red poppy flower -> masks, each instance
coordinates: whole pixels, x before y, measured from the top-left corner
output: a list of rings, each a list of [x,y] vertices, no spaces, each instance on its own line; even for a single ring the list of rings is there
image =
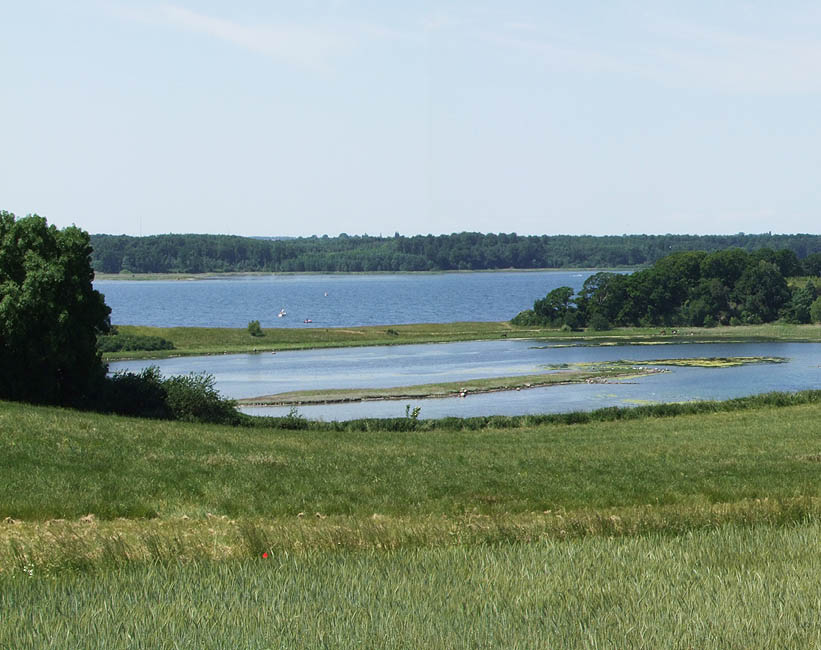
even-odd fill
[[[262,557],[262,558],[266,559],[268,558],[268,554],[267,552],[263,552]]]

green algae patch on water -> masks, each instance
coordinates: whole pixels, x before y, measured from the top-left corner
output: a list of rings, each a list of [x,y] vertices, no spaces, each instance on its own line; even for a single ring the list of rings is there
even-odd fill
[[[736,356],[732,357],[704,357],[682,358],[639,360],[620,360],[581,362],[570,364],[558,364],[546,367],[551,369],[568,368],[586,369],[591,370],[597,368],[616,368],[623,370],[652,371],[648,366],[662,366],[712,368],[719,368],[734,367],[751,364],[762,363],[768,363],[775,364],[786,363],[790,360],[785,357],[747,356]]]
[[[653,360],[644,361],[643,363],[649,365],[655,365],[685,367],[714,368],[734,367],[751,364],[762,363],[785,363],[790,361],[784,357],[744,356],[737,356],[735,357],[707,357]],[[623,361],[617,363],[626,363]]]

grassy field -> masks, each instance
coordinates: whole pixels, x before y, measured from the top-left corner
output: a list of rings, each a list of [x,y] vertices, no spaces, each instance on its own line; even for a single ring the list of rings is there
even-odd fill
[[[0,648],[306,647],[448,648],[455,647],[815,647],[821,640],[815,619],[821,598],[818,575],[821,554],[820,403],[781,407],[763,406],[725,412],[619,421],[421,432],[289,430],[263,427],[239,428],[142,420],[7,403],[0,410]]]
[[[98,573],[69,573],[57,581],[35,577],[0,582],[0,648],[233,648],[506,648],[817,648],[821,642],[821,628],[818,624],[821,525],[811,523],[781,528],[728,526],[678,537],[590,538],[570,542],[550,540],[529,544],[324,553],[279,554],[263,559],[217,563],[158,563],[136,567],[112,567]]]
[[[127,358],[162,358],[172,356],[255,352],[328,347],[410,344],[512,338],[533,339],[559,345],[596,345],[645,344],[776,341],[821,342],[821,325],[806,325],[774,324],[709,328],[681,328],[676,330],[655,328],[621,328],[605,331],[564,332],[556,329],[514,326],[507,322],[471,322],[334,328],[263,328],[264,336],[255,338],[244,328],[157,327],[118,325],[118,330],[123,334],[159,336],[172,342],[176,349],[168,351],[106,353],[105,358],[111,360]]]
[[[203,517],[207,513],[230,516],[293,517],[299,513],[369,517],[374,514],[397,516],[456,515],[467,513],[502,514],[651,505],[692,506],[764,498],[821,497],[817,458],[821,452],[818,423],[821,406],[817,402],[793,407],[748,409],[716,414],[565,425],[459,431],[444,429],[430,432],[374,431],[287,431],[262,427],[237,428],[134,419],[4,403],[0,412],[0,516],[21,519],[77,518],[90,513],[105,520],[120,517]]]

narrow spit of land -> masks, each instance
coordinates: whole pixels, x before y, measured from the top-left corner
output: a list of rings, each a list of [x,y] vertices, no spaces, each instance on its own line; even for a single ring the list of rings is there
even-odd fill
[[[663,366],[714,368],[727,367],[757,363],[781,363],[787,360],[779,357],[747,357],[708,357],[642,361],[640,365],[632,361],[587,362],[551,368],[552,372],[518,376],[471,379],[455,382],[424,384],[397,387],[306,390],[281,393],[236,400],[242,406],[291,406],[329,404],[381,400],[394,400],[463,397],[472,394],[519,390],[579,383],[609,383],[667,371]]]
[[[328,389],[298,391],[241,399],[237,402],[244,406],[281,406],[326,404],[380,400],[395,400],[435,398],[464,397],[469,394],[475,394],[526,389],[575,383],[606,383],[612,380],[626,380],[633,377],[661,372],[656,368],[621,365],[609,365],[589,369],[527,375],[522,376],[470,379],[458,382],[437,383],[385,388]]]
[[[159,336],[173,343],[174,350],[112,352],[104,355],[105,360],[166,358],[176,356],[248,353],[269,353],[284,350],[361,346],[437,343],[482,340],[527,339],[554,345],[654,345],[690,343],[730,343],[778,341],[789,342],[821,342],[821,325],[772,324],[708,328],[621,328],[605,331],[566,331],[536,327],[518,327],[506,322],[466,322],[334,328],[263,328],[263,336],[252,336],[246,328],[155,327],[126,325],[117,325],[120,334],[142,336]]]

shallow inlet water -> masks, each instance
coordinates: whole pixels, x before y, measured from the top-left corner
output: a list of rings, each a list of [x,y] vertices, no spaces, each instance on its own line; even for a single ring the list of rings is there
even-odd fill
[[[552,364],[629,359],[639,365],[648,360],[703,357],[755,356],[789,358],[786,364],[755,364],[725,368],[671,367],[670,372],[606,384],[577,384],[473,395],[464,398],[414,399],[411,404],[422,407],[421,418],[454,416],[509,415],[590,410],[606,406],[628,406],[645,403],[729,398],[772,391],[792,391],[821,388],[821,343],[772,343],[641,345],[591,347],[542,347],[533,340],[503,340],[454,343],[293,351],[276,353],[173,358],[159,361],[133,361],[110,363],[110,370],[136,370],[157,364],[164,375],[211,372],[221,393],[232,398],[251,397],[295,390],[331,388],[385,387],[464,380],[474,378],[533,374]],[[312,419],[341,420],[365,417],[403,417],[407,401],[388,400],[298,407],[300,414]],[[288,407],[243,408],[244,412],[259,415],[287,415]]]
[[[105,295],[106,303],[112,308],[111,323],[165,327],[183,326],[202,327],[245,327],[250,320],[260,320],[262,327],[345,327],[394,324],[508,320],[521,311],[532,307],[534,300],[561,286],[568,286],[577,291],[593,271],[568,271],[496,272],[412,274],[362,274],[231,276],[200,279],[151,281],[99,280],[93,286]],[[283,307],[288,315],[280,319],[277,315]]]

